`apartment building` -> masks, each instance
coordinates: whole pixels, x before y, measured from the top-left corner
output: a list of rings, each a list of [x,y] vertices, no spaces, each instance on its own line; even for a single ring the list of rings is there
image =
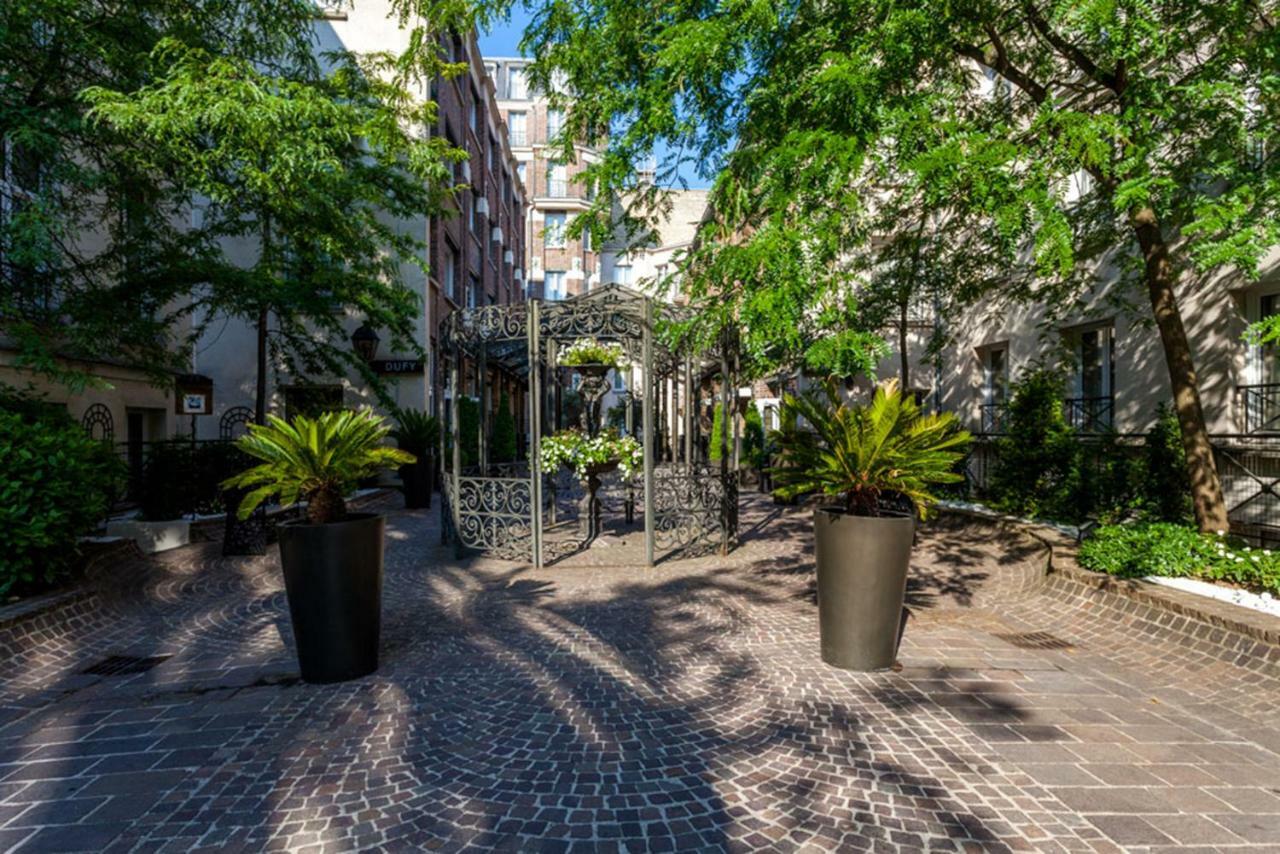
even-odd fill
[[[485,66],[497,89],[498,107],[507,130],[508,140],[529,203],[522,229],[528,256],[527,296],[555,300],[583,293],[600,283],[600,254],[587,235],[575,240],[566,234],[567,224],[590,204],[589,190],[576,179],[585,166],[597,158],[595,150],[576,144],[571,162],[563,162],[549,143],[560,135],[564,117],[561,111],[550,106],[547,97],[530,86],[527,70],[531,60],[517,57],[486,57]]]
[[[525,195],[491,78],[486,73],[474,33],[447,37],[444,47],[453,62],[466,63],[466,73],[433,81],[427,94],[439,104],[437,124],[428,132],[442,136],[469,155],[455,167],[455,180],[460,187],[448,214],[398,224],[424,240],[428,273],[406,267],[405,282],[421,299],[422,310],[414,334],[426,357],[410,352],[389,352],[389,345],[355,313],[346,319],[355,346],[368,348],[374,370],[382,375],[394,404],[439,413],[453,390],[446,387],[449,370],[439,346],[441,323],[453,310],[524,301]],[[199,419],[197,427],[200,438],[224,438],[251,416],[254,393],[254,330],[246,324],[233,322],[213,328],[198,345],[194,370],[214,381],[213,417]],[[401,28],[388,0],[358,0],[326,14],[317,24],[317,50],[394,51],[406,46],[410,30]],[[271,369],[270,410],[285,416],[310,408],[377,404],[373,395],[357,376],[294,377],[278,364]],[[486,386],[494,394],[494,407],[504,389],[517,396],[511,403],[518,419],[523,409],[522,387],[494,376]],[[470,394],[480,385],[472,367],[463,365],[461,394]]]

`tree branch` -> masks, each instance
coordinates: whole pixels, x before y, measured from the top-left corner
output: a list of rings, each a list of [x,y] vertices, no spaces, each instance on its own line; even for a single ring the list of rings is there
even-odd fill
[[[1123,90],[1122,81],[1117,75],[1102,69],[1081,49],[1064,38],[1052,28],[1031,0],[1027,0],[1023,4],[1024,11],[1033,29],[1061,55],[1074,64],[1086,75],[1096,82],[1114,91],[1118,94]]]

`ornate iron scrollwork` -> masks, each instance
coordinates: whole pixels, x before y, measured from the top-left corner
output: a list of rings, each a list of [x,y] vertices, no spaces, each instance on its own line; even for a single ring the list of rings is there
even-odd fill
[[[89,437],[111,443],[114,437],[114,425],[112,413],[108,407],[101,403],[96,403],[87,408],[82,418],[82,425]]]
[[[247,432],[248,425],[254,421],[255,414],[253,408],[246,406],[236,406],[227,409],[219,419],[219,437],[223,440],[233,440]]]
[[[532,539],[531,520],[534,512],[530,481],[526,479],[483,477],[459,477],[456,501],[457,528],[453,533],[458,543],[467,548],[479,550],[491,555],[511,559],[527,559],[531,557]],[[454,496],[449,495],[452,507]]]
[[[698,551],[719,549],[724,525],[729,521],[736,534],[736,518],[725,519],[726,498],[736,504],[736,484],[728,483],[721,475],[718,465],[702,464],[675,464],[656,467],[654,473],[655,544],[662,550]]]

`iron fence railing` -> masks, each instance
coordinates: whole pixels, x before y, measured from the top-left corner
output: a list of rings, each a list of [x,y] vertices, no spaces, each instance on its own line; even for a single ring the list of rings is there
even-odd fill
[[[127,479],[122,504],[137,506],[145,519],[158,520],[175,519],[190,515],[218,513],[224,510],[221,482],[252,464],[249,458],[230,441],[176,438],[171,440],[126,442],[117,445],[118,452],[127,465]]]
[[[1242,385],[1237,387],[1243,406],[1245,434],[1267,433],[1280,433],[1280,384],[1270,384]]]
[[[1262,546],[1280,545],[1280,434],[1216,434],[1211,437],[1219,477],[1226,501],[1232,532]],[[998,434],[980,434],[972,441],[964,463],[963,495],[957,497],[981,499],[990,485],[992,472],[998,464],[1000,449]],[[1110,434],[1103,436],[1082,434],[1078,441],[1094,447],[1105,441],[1113,443],[1129,454],[1143,454],[1146,437],[1142,434]],[[1105,455],[1086,455],[1085,477],[1097,474],[1094,467]]]

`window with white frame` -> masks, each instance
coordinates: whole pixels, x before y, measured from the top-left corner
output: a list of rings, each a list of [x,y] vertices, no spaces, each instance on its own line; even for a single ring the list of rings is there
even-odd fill
[[[523,161],[518,161],[516,168],[517,176],[523,187],[527,188],[527,164]]]
[[[544,272],[544,296],[546,300],[557,301],[565,299],[566,295],[565,284],[565,275],[564,271],[548,270]]]
[[[622,369],[614,369],[611,371],[612,379],[612,390],[616,393],[620,394],[626,391],[625,375]]]
[[[634,283],[634,268],[631,260],[629,256],[619,256],[614,265],[614,283],[621,285],[628,286]]]
[[[984,404],[1000,406],[1006,402],[1008,390],[1008,348],[1006,344],[987,346],[982,355],[984,376],[983,385]]]
[[[564,211],[544,213],[544,243],[547,248],[564,248],[566,237],[567,216]]]
[[[563,198],[568,196],[567,170],[565,165],[553,163],[548,165],[547,172],[547,194],[554,198]]]
[[[514,100],[528,100],[528,90],[526,73],[524,67],[512,67],[508,69],[507,86],[507,98]]]
[[[564,118],[563,111],[554,108],[547,111],[547,134],[548,140],[552,140],[560,134],[563,128],[563,124]]]
[[[442,278],[442,285],[444,293],[455,302],[461,304],[461,295],[458,289],[457,274],[458,254],[456,249],[446,243],[445,247]]]
[[[523,111],[510,111],[508,115],[509,145],[513,147],[527,146],[527,113]]]

